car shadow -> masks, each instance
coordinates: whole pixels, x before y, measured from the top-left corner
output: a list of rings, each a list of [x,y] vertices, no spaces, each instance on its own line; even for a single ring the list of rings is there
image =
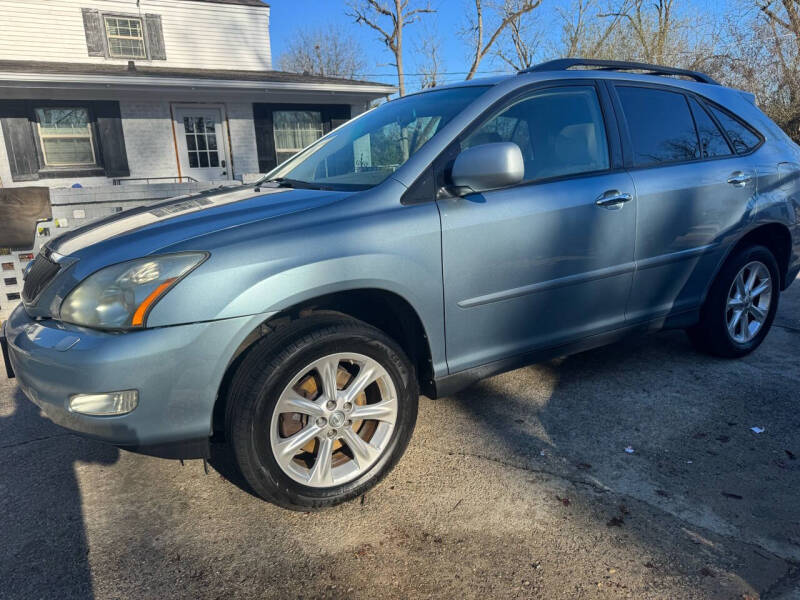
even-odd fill
[[[793,561],[800,557],[800,506],[793,499],[800,486],[800,423],[796,412],[795,385],[764,365],[770,355],[780,353],[776,339],[769,340],[756,353],[740,361],[721,360],[696,353],[681,332],[674,331],[628,339],[615,345],[532,366],[477,383],[449,399],[467,416],[465,428],[475,429],[473,453],[525,469],[552,474],[595,491],[613,493],[645,504],[677,524],[678,536],[710,536],[756,550],[753,561],[734,570],[739,577],[759,588],[768,576],[756,562],[759,553]],[[673,543],[652,539],[652,531],[628,525],[628,533],[640,537],[643,544]],[[609,527],[624,526],[625,515],[609,515]],[[757,425],[766,426],[769,436],[756,435],[750,428]]]
[[[39,416],[39,411],[12,382],[0,382],[0,516],[0,529],[3,533],[0,545],[0,578],[3,587],[0,595],[19,598],[41,598],[43,593],[60,598],[94,598],[82,497],[76,469],[81,464],[110,465],[118,461],[119,450],[112,446],[77,437]]]
[[[260,498],[243,476],[237,465],[234,453],[228,444],[221,443],[212,443],[210,447],[210,456],[208,463],[218,474],[228,482],[255,498]]]

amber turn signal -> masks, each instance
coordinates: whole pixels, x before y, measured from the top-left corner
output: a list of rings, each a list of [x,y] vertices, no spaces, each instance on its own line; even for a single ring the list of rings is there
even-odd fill
[[[133,316],[131,324],[134,327],[142,327],[144,324],[144,320],[150,307],[158,300],[177,279],[178,278],[169,278],[153,290],[137,308]]]

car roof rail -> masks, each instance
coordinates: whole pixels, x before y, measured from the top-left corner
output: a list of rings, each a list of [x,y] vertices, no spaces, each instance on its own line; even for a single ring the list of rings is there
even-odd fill
[[[520,74],[524,73],[567,70],[573,67],[588,67],[600,70],[629,71],[643,71],[647,74],[681,76],[690,78],[698,82],[719,85],[719,83],[711,77],[703,73],[686,69],[670,67],[638,62],[595,59],[571,58],[564,58],[547,61],[519,71]]]

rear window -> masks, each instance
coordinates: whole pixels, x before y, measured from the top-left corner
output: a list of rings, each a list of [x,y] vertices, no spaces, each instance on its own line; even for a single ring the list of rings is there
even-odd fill
[[[690,104],[697,128],[700,146],[698,154],[704,158],[708,158],[732,155],[732,152],[722,132],[706,111],[695,98],[690,98]]]
[[[732,143],[737,154],[745,154],[753,150],[759,145],[761,141],[760,137],[741,121],[728,113],[712,105],[708,107],[720,123],[727,134],[728,138]]]
[[[633,146],[635,165],[642,166],[699,159],[698,142],[693,119],[685,96],[679,93],[650,88],[626,86],[618,86],[617,90],[628,126]]]

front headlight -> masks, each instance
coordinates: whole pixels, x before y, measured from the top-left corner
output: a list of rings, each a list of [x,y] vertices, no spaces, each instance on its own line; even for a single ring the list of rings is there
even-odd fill
[[[183,277],[205,260],[209,254],[191,252],[149,257],[126,262],[104,268],[89,276],[70,292],[61,306],[60,317],[62,321],[83,326],[106,329],[118,329],[141,328],[145,326],[148,313],[161,297]]]

